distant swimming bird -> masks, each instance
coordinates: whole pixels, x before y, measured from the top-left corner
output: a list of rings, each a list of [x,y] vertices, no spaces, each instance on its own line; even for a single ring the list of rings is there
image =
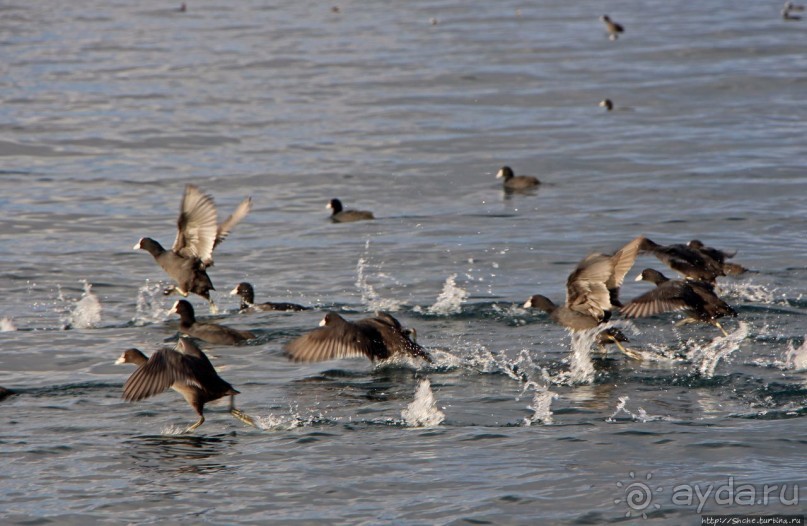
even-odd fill
[[[783,7],[781,14],[783,19],[791,21],[801,20],[801,16],[790,14],[794,11],[804,11],[804,5],[797,5],[790,2],[786,2]]]
[[[186,12],[187,10],[187,6],[185,2],[182,2],[178,9],[179,12]]]
[[[507,166],[503,166],[498,172],[496,176],[497,179],[503,179],[503,185],[506,190],[523,190],[537,187],[541,183],[536,177],[523,175],[515,176],[511,167]]]
[[[609,99],[603,99],[599,104],[600,107],[604,107],[607,111],[611,111],[614,107],[613,102]]]
[[[226,396],[230,396],[230,413],[246,424],[255,427],[254,419],[234,407],[234,396],[240,393],[220,377],[206,355],[190,339],[180,338],[175,348],[163,348],[154,352],[149,359],[137,348],[127,349],[117,360],[116,364],[130,363],[139,367],[125,383],[123,389],[123,399],[127,401],[138,401],[163,392],[170,388],[180,393],[199,416],[199,420],[183,432],[188,433],[204,423],[203,407],[207,403]]]
[[[690,248],[697,251],[716,262],[721,267],[723,275],[739,275],[748,271],[748,269],[738,264],[726,261],[734,257],[736,252],[729,253],[721,250],[706,246],[699,240],[693,239],[686,245]]]
[[[387,359],[395,355],[402,354],[419,357],[430,363],[431,359],[424,349],[409,337],[413,332],[407,333],[398,320],[387,313],[381,312],[374,317],[362,319],[353,322],[346,320],[336,312],[328,312],[320,323],[320,328],[307,333],[288,343],[284,348],[285,355],[295,361],[311,362],[353,357],[365,356],[372,361]]]
[[[608,15],[604,15],[599,18],[605,24],[610,40],[617,40],[619,34],[624,32],[624,27],[616,22],[612,21]]]
[[[174,313],[180,316],[179,332],[211,344],[228,345],[234,345],[246,342],[248,340],[255,338],[255,336],[252,332],[234,329],[229,327],[214,323],[202,323],[196,321],[194,310],[191,304],[185,300],[177,300],[169,313]]]
[[[235,225],[239,223],[251,210],[252,203],[249,197],[243,200],[232,214],[221,224],[217,224],[217,211],[211,196],[203,193],[197,186],[188,184],[185,189],[181,203],[179,216],[177,224],[178,232],[171,250],[166,250],[155,240],[147,237],[141,238],[133,248],[146,250],[177,284],[164,292],[169,295],[173,290],[186,297],[190,293],[197,294],[213,304],[208,291],[215,290],[205,269],[213,265],[213,251],[227,236]]]
[[[724,275],[721,265],[706,255],[686,245],[678,244],[663,246],[658,244],[647,238],[642,238],[643,240],[640,245],[640,252],[652,254],[668,266],[688,279],[714,283],[717,277]]]
[[[639,246],[643,238],[638,237],[625,245],[612,255],[597,253],[592,254],[583,259],[567,279],[567,291],[565,305],[558,306],[544,296],[534,294],[523,306],[538,308],[548,313],[552,320],[574,332],[593,329],[610,320],[612,307],[622,306],[617,295],[625,276],[632,266],[638,253]],[[598,336],[600,344],[615,343],[622,352],[635,359],[640,355],[628,350],[619,342],[629,341],[618,329],[609,329]]]
[[[0,388],[0,401],[14,394],[16,393],[12,390],[1,387]]]
[[[267,302],[259,304],[254,304],[254,290],[251,284],[246,282],[241,282],[229,293],[232,295],[238,295],[240,298],[240,311],[247,311],[251,310],[256,311],[297,311],[308,310],[308,308],[294,303],[277,303]]]
[[[724,336],[729,335],[717,320],[725,316],[737,316],[737,312],[715,294],[713,285],[707,282],[687,280],[670,280],[659,272],[653,269],[645,269],[636,279],[636,281],[647,281],[656,284],[656,288],[632,300],[619,311],[625,316],[634,318],[650,316],[671,311],[683,311],[688,317],[677,324],[681,325],[687,323],[702,322],[711,324],[720,329]]]
[[[338,199],[331,199],[327,206],[332,212],[330,217],[333,222],[352,222],[362,220],[370,220],[374,219],[373,213],[368,211],[350,210],[344,210],[341,201]]]

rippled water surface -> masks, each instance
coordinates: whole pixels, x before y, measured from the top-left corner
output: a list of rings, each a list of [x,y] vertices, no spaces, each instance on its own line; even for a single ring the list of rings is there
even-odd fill
[[[700,524],[699,513],[799,513],[807,496],[804,421],[807,410],[807,348],[805,344],[807,227],[805,21],[783,21],[776,2],[747,2],[723,7],[686,1],[541,3],[424,1],[323,3],[189,2],[186,13],[165,2],[11,2],[0,4],[0,330],[0,385],[16,392],[0,401],[0,520],[3,524],[194,523],[591,524],[637,520],[661,524]],[[124,349],[135,346],[149,353],[176,339],[177,321],[161,291],[170,282],[147,253],[130,248],[143,235],[171,244],[180,197],[189,182],[214,195],[222,216],[251,194],[255,209],[219,249],[211,273],[220,312],[212,316],[199,298],[190,298],[202,316],[259,334],[248,346],[206,347],[221,375],[239,389],[238,405],[261,424],[255,430],[230,417],[222,405],[209,405],[206,423],[190,435],[179,434],[196,416],[173,391],[133,404],[119,398],[131,368],[112,364]],[[591,251],[612,251],[641,233],[663,244],[700,240],[738,253],[736,260],[756,271],[719,282],[720,293],[740,314],[725,322],[727,338],[710,326],[675,327],[676,314],[629,322],[617,320],[645,360],[601,353],[521,304],[534,292],[562,301],[567,275]],[[356,360],[300,365],[282,357],[282,343],[311,329],[332,308],[353,320],[383,308],[394,313],[434,355],[435,364]],[[291,301],[315,307],[308,312],[241,314],[228,291],[241,280],[254,283],[258,301]],[[538,192],[506,196],[493,176],[504,163],[543,180]],[[373,222],[331,225],[325,205],[332,196],[377,215]],[[675,489],[715,490],[745,484],[760,494],[687,501]],[[610,42],[598,18],[605,9],[627,32]],[[637,296],[650,286],[628,280],[621,297]],[[643,255],[629,276],[660,263]],[[605,97],[614,100],[614,112],[596,106]]]

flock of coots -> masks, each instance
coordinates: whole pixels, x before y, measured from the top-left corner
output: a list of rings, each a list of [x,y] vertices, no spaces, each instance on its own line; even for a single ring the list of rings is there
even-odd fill
[[[696,239],[688,243],[662,246],[640,235],[612,254],[592,253],[583,258],[567,279],[565,303],[558,305],[543,295],[534,295],[523,306],[546,311],[552,320],[573,332],[595,330],[618,314],[631,318],[655,315],[671,311],[683,311],[687,317],[680,323],[701,322],[712,324],[726,334],[718,320],[725,316],[736,316],[736,312],[716,295],[714,285],[718,277],[746,272],[744,267],[728,261],[734,254],[708,247]],[[182,298],[175,302],[170,313],[179,315],[179,341],[175,348],[161,348],[148,357],[136,349],[127,349],[116,363],[131,363],[138,367],[124,385],[124,399],[131,401],[141,400],[172,388],[180,393],[199,415],[199,420],[185,431],[190,432],[204,422],[203,409],[205,403],[230,395],[230,412],[243,423],[255,426],[255,420],[235,408],[233,400],[238,391],[219,376],[194,339],[214,345],[238,345],[256,337],[253,333],[216,323],[197,321],[192,304]],[[142,238],[133,248],[147,250],[175,284],[164,293],[195,294],[208,301],[215,312],[209,291],[215,290],[207,271],[213,264],[213,251],[251,210],[251,198],[244,199],[230,216],[219,224],[214,199],[194,185],[187,185],[182,198],[174,244],[168,251],[152,238]],[[327,312],[317,328],[285,344],[284,353],[290,360],[308,362],[354,357],[366,357],[373,361],[387,359],[395,355],[407,355],[429,362],[433,361],[426,350],[416,342],[415,329],[403,327],[397,319],[385,312],[378,312],[375,316],[351,321],[334,312]],[[680,280],[670,280],[655,269],[646,269],[636,278],[656,284],[655,288],[623,304],[619,298],[619,289],[638,256],[643,253],[651,254],[684,277]],[[240,297],[240,311],[300,311],[308,308],[292,303],[255,303],[253,286],[242,281],[230,293]],[[515,175],[510,167],[504,166],[497,172],[506,192],[536,188],[540,183],[536,177]],[[372,212],[344,209],[337,198],[328,203],[334,223],[374,219]],[[600,345],[613,344],[632,359],[640,356],[623,345],[628,340],[618,328],[608,327],[599,332],[597,341]]]

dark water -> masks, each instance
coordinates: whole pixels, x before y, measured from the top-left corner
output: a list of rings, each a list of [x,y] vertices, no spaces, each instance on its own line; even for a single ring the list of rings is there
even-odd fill
[[[628,29],[617,42],[608,41],[599,20],[602,3],[348,2],[335,14],[328,3],[190,2],[185,14],[166,3],[98,2],[6,2],[0,6],[0,259],[2,328],[0,360],[0,384],[19,393],[0,402],[0,521],[5,524],[196,523],[592,524],[638,520],[661,524],[700,524],[699,513],[801,513],[807,482],[803,420],[807,410],[804,284],[807,225],[805,23],[782,21],[777,3],[751,2],[721,6],[678,1],[608,4],[608,13]],[[190,435],[178,435],[195,417],[175,392],[130,405],[119,398],[130,368],[112,365],[122,350],[136,345],[150,352],[177,333],[164,275],[147,254],[130,247],[145,234],[170,245],[182,188],[193,182],[214,195],[223,215],[249,194],[256,208],[218,250],[212,274],[222,321],[260,334],[250,346],[209,348],[221,375],[240,389],[239,407],[258,418],[262,429],[245,428],[220,406],[209,407],[206,424]],[[720,282],[721,294],[740,312],[725,339],[709,326],[674,328],[675,315],[639,321],[625,328],[645,361],[590,354],[544,316],[519,307],[534,292],[562,300],[567,273],[590,251],[611,251],[642,232],[662,244],[695,238],[738,252],[737,260],[758,272]],[[335,307],[354,319],[380,308],[392,311],[435,353],[436,365],[347,361],[308,365],[291,364],[281,356],[282,343],[316,326],[324,311]],[[292,301],[316,307],[308,313],[238,314],[229,290],[243,279],[254,283],[258,300]],[[504,163],[544,181],[539,191],[526,195],[505,196],[493,176]],[[333,197],[377,215],[375,222],[330,225],[324,205]],[[629,281],[622,297],[638,295],[648,287]],[[642,257],[629,277],[658,262]],[[606,96],[617,105],[611,113],[596,106]]]

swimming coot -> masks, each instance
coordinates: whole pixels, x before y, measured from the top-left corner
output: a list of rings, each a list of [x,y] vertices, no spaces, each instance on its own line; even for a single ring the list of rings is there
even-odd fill
[[[503,179],[503,187],[507,190],[524,190],[534,188],[540,185],[540,181],[536,177],[523,175],[515,176],[511,167],[507,166],[504,166],[497,172],[496,179]]]
[[[243,343],[250,339],[256,338],[254,334],[248,331],[237,330],[229,327],[214,323],[202,323],[196,321],[193,307],[187,300],[178,300],[174,304],[170,312],[180,315],[180,320],[179,331],[184,334],[212,344],[227,345],[234,345]]]
[[[332,211],[330,218],[333,222],[352,222],[362,220],[370,220],[374,219],[373,213],[369,211],[351,210],[344,210],[341,201],[338,199],[331,199],[326,207]]]
[[[272,302],[268,302],[257,304],[254,303],[254,290],[252,284],[245,282],[241,282],[229,293],[232,295],[238,295],[240,298],[240,311],[297,311],[308,310],[308,308],[297,304],[281,302],[277,303]]]

